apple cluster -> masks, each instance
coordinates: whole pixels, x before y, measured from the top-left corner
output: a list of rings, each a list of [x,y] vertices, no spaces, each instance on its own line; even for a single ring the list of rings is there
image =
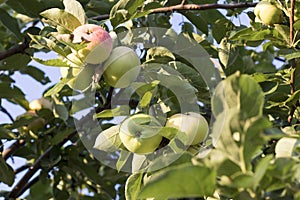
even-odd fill
[[[145,114],[136,114],[129,117],[122,122],[120,126],[119,132],[119,136],[121,141],[128,151],[139,154],[146,154],[154,152],[159,146],[163,138],[163,128],[159,121],[155,117]],[[187,144],[191,145],[195,145],[199,144],[205,140],[208,134],[209,129],[208,124],[206,120],[201,114],[193,112],[189,112],[184,114],[182,113],[176,114],[170,117],[166,122],[165,127],[171,127],[185,134],[187,138]]]
[[[89,87],[93,79],[93,75],[95,74],[95,68],[100,65],[104,69],[103,76],[106,83],[113,87],[120,88],[128,87],[133,81],[135,81],[140,71],[140,60],[135,51],[128,47],[124,46],[113,48],[113,41],[109,33],[100,26],[93,24],[85,24],[80,26],[79,26],[73,31],[71,39],[73,44],[82,44],[85,46],[77,50],[72,49],[72,53],[67,56],[67,61],[70,66],[69,68],[63,67],[61,69],[61,73],[62,77],[75,77],[68,82],[68,84],[71,88],[77,90],[83,90]]]

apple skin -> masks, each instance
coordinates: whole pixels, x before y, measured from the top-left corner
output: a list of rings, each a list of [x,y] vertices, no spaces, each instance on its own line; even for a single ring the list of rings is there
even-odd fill
[[[103,76],[105,81],[111,86],[117,88],[125,88],[129,86],[130,84],[136,80],[140,72],[141,67],[140,64],[140,60],[135,51],[128,47],[124,46],[120,46],[113,49],[111,54],[104,64],[104,72]]]
[[[52,110],[52,106],[53,106],[51,102],[48,99],[44,98],[39,98],[41,99],[36,99],[30,102],[29,105],[29,109],[35,111],[37,111],[43,109],[47,109]]]
[[[281,9],[277,7],[275,3],[273,3],[266,1],[261,1],[255,6],[254,13],[256,17],[255,21],[263,23],[265,25],[269,26],[273,26],[274,24],[278,24],[282,23],[283,19],[283,13]]]
[[[121,123],[119,135],[122,142],[125,147],[131,152],[139,154],[148,154],[154,152],[157,148],[162,140],[162,136],[160,135],[160,131],[162,128],[161,124],[152,116],[145,114],[136,114],[126,119]]]
[[[73,43],[76,43],[87,42],[87,46],[84,48],[79,50],[78,53],[79,57],[87,63],[94,64],[99,64],[106,60],[109,56],[112,50],[113,44],[112,38],[111,38],[109,33],[105,30],[99,26],[94,24],[85,24],[76,28],[73,32]]]
[[[209,130],[208,124],[206,120],[201,114],[193,112],[189,112],[184,114],[180,113],[174,115],[170,117],[167,121],[165,126],[167,127],[171,127],[176,128],[180,131],[186,133],[188,137],[188,144],[195,145],[200,143],[204,141],[208,134],[208,130]]]

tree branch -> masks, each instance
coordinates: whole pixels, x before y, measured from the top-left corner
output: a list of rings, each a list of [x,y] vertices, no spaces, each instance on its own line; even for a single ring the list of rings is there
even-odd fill
[[[21,194],[22,194],[33,185],[39,181],[39,176],[36,176],[36,177],[31,180],[32,181],[27,182],[20,192],[18,193]]]
[[[29,43],[31,42],[28,41],[27,41],[23,42],[23,43],[13,47],[5,51],[1,52],[0,53],[0,60],[2,60],[8,57],[18,53],[22,53],[29,47]]]
[[[16,141],[9,147],[3,151],[2,156],[4,160],[7,160],[10,156],[14,154],[14,152],[24,145],[25,144],[25,140],[18,140]]]
[[[257,3],[252,3],[246,2],[246,3],[226,4],[185,4],[185,0],[183,0],[180,4],[172,6],[167,7],[155,8],[157,9],[152,9],[150,14],[153,13],[161,13],[178,11],[189,10],[200,10],[219,9],[229,9],[244,8],[255,7]],[[104,14],[106,15],[101,15],[93,17],[90,19],[101,21],[101,20],[108,19],[110,15],[108,14]]]
[[[37,172],[40,167],[40,164],[41,160],[48,156],[48,155],[51,151],[53,148],[53,146],[50,146],[35,162],[33,165],[34,166],[29,167],[29,170],[27,172],[20,180],[15,186],[12,190],[9,196],[9,198],[17,198],[17,197],[22,194],[20,193],[33,175]]]
[[[294,45],[294,26],[293,28],[294,22],[294,14],[295,4],[295,0],[291,0],[290,16],[289,20],[290,26],[290,47],[293,47]],[[293,71],[291,75],[290,86],[290,91],[291,95],[293,95],[295,91],[295,87],[296,69],[296,61],[297,60],[293,59],[291,61],[291,68]],[[299,101],[297,101],[296,104],[291,106],[288,118],[288,122],[291,123],[293,118],[293,116],[296,110],[299,105]]]
[[[24,165],[14,170],[14,173],[15,175],[29,168],[31,166],[27,164]]]
[[[167,7],[163,7],[154,9],[152,9],[152,13],[156,13],[169,12],[187,10],[199,10],[218,9],[229,9],[244,8],[253,7],[258,3],[238,3],[234,4],[181,4]]]
[[[0,106],[0,111],[1,111],[7,115],[12,122],[14,122],[14,120],[11,114],[2,106]]]

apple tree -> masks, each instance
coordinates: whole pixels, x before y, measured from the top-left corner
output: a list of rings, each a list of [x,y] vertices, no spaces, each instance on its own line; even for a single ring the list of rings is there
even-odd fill
[[[299,123],[300,103],[300,64],[299,59],[300,1],[294,0],[233,1],[197,0],[151,0],[147,1],[119,0],[1,0],[0,5],[0,113],[11,121],[0,121],[0,196],[9,199],[151,199],[300,199],[300,133]],[[28,102],[30,94],[25,93],[26,82],[18,86],[17,81],[19,76],[32,78],[39,87],[46,87],[41,98]],[[59,82],[52,82],[44,70],[49,67],[58,69],[60,73]],[[18,116],[14,112],[14,107],[21,108],[24,112]],[[19,165],[17,159],[21,159],[23,164]]]

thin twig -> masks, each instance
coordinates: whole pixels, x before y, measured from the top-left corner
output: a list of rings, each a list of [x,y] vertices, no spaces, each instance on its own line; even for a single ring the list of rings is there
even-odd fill
[[[108,14],[102,14],[104,15],[100,15],[92,17],[90,19],[98,21],[104,20],[109,18],[111,16]]]
[[[2,106],[0,106],[0,111],[6,114],[13,123],[14,121],[14,120],[11,114]]]
[[[2,60],[9,57],[10,56],[11,56],[18,53],[23,53],[29,46],[29,41],[27,41],[23,42],[23,43],[13,47],[5,51],[1,52],[0,53],[0,60]]]

